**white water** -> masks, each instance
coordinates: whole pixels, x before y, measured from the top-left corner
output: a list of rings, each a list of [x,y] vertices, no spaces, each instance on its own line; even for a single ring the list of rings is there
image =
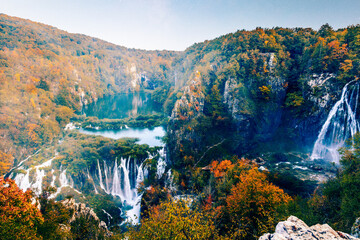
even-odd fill
[[[49,167],[50,167],[53,160],[56,156],[57,155],[56,153],[54,157],[47,161],[37,166],[26,170],[26,174],[22,173],[16,175],[14,180],[21,190],[26,191],[29,187],[35,194],[39,195],[42,191],[42,182],[45,175],[45,172],[44,168]],[[35,177],[31,182],[30,180],[30,171],[35,171]],[[19,167],[19,169],[23,169],[23,167]]]
[[[166,161],[166,159],[165,148],[163,148],[159,150],[159,157],[157,165],[157,178],[160,179],[163,174],[164,174],[166,166],[167,166]]]
[[[18,167],[19,170],[24,170],[26,173],[20,173],[16,174],[14,180],[21,190],[25,191],[30,188],[36,195],[40,195],[43,189],[43,180],[46,175],[49,172],[44,169],[52,166],[52,161],[59,155],[55,152],[55,156],[47,161],[39,165],[29,168],[25,170],[23,166]],[[62,167],[60,167],[60,173],[58,176],[60,185],[57,189],[57,192],[51,195],[50,198],[54,198],[61,192],[62,188],[66,187],[70,187],[74,189],[77,193],[81,194],[82,193],[74,188],[71,177],[66,177],[66,169],[62,170]],[[51,181],[50,186],[55,187],[55,182],[57,177],[55,174],[55,170],[51,169],[52,180]],[[29,176],[32,175],[32,177]]]
[[[141,194],[138,194],[137,190],[138,184],[144,180],[144,169],[143,164],[138,164],[136,159],[130,158],[120,158],[120,162],[116,159],[113,167],[108,165],[107,161],[103,161],[103,165],[101,166],[99,160],[97,163],[97,170],[99,181],[100,187],[107,193],[115,196],[119,196],[123,203],[126,208],[132,208],[126,211],[127,221],[135,223],[139,223],[140,213],[140,206]]]
[[[86,129],[80,128],[78,132],[89,135],[94,135],[101,136],[114,139],[129,138],[134,138],[138,139],[137,144],[146,144],[152,147],[157,146],[163,146],[164,144],[161,140],[161,138],[165,136],[165,131],[163,127],[161,126],[153,128],[155,129],[141,128],[130,128],[126,125],[125,124],[125,129],[115,130],[106,130]]]
[[[357,117],[357,112],[359,97],[359,83],[356,81],[352,81],[344,86],[340,100],[334,105],[329,114],[327,119],[322,127],[314,146],[311,157],[311,159],[324,159],[332,162],[339,163],[340,157],[338,149],[344,146],[345,141],[351,137],[360,130],[360,126]]]
[[[125,212],[126,222],[135,224],[139,223],[140,217],[140,205],[142,194],[138,193],[137,189],[140,183],[144,181],[148,173],[147,167],[133,158],[120,158],[111,163],[108,161],[97,161],[96,168],[92,171],[86,168],[85,172],[87,179],[94,183],[94,189],[95,193],[98,193],[98,189],[102,189],[108,194],[120,197],[123,204],[123,212]],[[16,174],[14,180],[22,190],[32,189],[38,195],[42,192],[43,184],[43,180],[46,175],[49,175],[51,181],[50,185],[54,187],[58,185],[57,192],[51,195],[50,198],[54,198],[61,192],[64,187],[70,187],[80,194],[82,193],[75,188],[72,178],[61,165],[58,173],[53,169],[45,169],[52,166],[52,161],[56,158],[57,153],[53,158],[37,166],[26,169],[22,166],[18,168],[24,170],[24,173],[20,173]],[[165,151],[163,148],[158,151],[159,157],[157,167],[157,177],[160,178],[164,174],[166,165],[165,159],[166,157]],[[156,157],[149,154],[149,158]],[[56,184],[57,179],[59,184]]]

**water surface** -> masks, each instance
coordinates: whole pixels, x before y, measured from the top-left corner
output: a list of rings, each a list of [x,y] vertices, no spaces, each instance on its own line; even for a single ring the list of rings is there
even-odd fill
[[[159,106],[151,100],[151,94],[144,92],[137,92],[135,93],[125,93],[112,96],[107,96],[96,101],[88,105],[83,107],[82,113],[88,116],[95,116],[100,119],[108,118],[109,119],[118,119],[130,117],[135,117],[139,115],[147,115],[162,112]]]
[[[157,146],[162,146],[164,145],[161,140],[161,138],[165,136],[165,132],[164,127],[160,126],[152,129],[146,128],[129,128],[117,130],[104,130],[86,129],[80,128],[79,131],[80,132],[84,134],[95,135],[97,135],[105,137],[114,139],[127,138],[137,138],[139,139],[138,144],[147,144],[152,147]]]

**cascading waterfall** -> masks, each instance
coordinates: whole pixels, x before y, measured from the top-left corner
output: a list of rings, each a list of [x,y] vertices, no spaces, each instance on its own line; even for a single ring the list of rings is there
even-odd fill
[[[148,174],[148,168],[134,158],[119,158],[114,161],[98,160],[93,170],[86,168],[84,173],[87,180],[93,183],[95,195],[101,189],[108,194],[119,197],[123,203],[122,216],[127,218],[127,222],[138,223],[140,218],[140,205],[142,194],[138,193],[137,189],[140,183],[144,181]],[[22,166],[18,167],[18,170],[22,170],[23,172],[12,174],[15,181],[22,190],[32,189],[37,194],[41,194],[44,182],[43,181],[45,176],[50,176],[50,186],[57,187],[57,192],[51,195],[50,198],[54,198],[61,192],[64,187],[69,187],[80,194],[82,193],[75,188],[81,189],[81,186],[75,184],[67,170],[61,165],[58,172],[56,169],[51,169],[53,160],[57,157],[56,153],[54,157],[34,167],[26,168]],[[159,157],[158,160],[156,176],[159,178],[165,173],[166,163],[165,161],[166,155],[164,148],[157,151]],[[154,158],[155,157],[149,153],[148,158]]]
[[[31,188],[35,194],[39,195],[42,191],[42,185],[43,179],[45,175],[45,170],[42,168],[50,167],[52,162],[55,159],[56,155],[55,153],[55,157],[54,157],[43,163],[35,167],[27,169],[25,175],[24,173],[20,173],[15,176],[14,180],[21,190],[25,191],[29,188]],[[30,171],[35,171],[34,176],[34,178],[31,182],[30,177]],[[21,165],[18,169],[24,170],[24,169]]]
[[[115,196],[119,196],[122,201],[124,206],[126,210],[126,215],[129,221],[136,223],[139,221],[140,213],[140,202],[142,195],[137,193],[137,188],[139,183],[143,181],[146,174],[144,173],[146,169],[144,169],[143,164],[138,164],[136,159],[130,158],[120,158],[120,162],[116,159],[113,167],[109,166],[105,160],[102,167],[99,161],[97,163],[97,171],[99,180],[99,184],[102,189],[107,193]]]
[[[166,157],[165,148],[163,148],[159,150],[159,157],[157,167],[157,178],[162,178],[160,177],[164,174],[166,166],[167,166],[166,161]]]
[[[43,163],[33,167],[26,169],[19,164],[17,169],[25,171],[25,173],[19,173],[15,174],[11,174],[10,177],[14,179],[14,180],[21,190],[25,191],[30,188],[36,195],[40,195],[42,191],[43,187],[43,180],[49,170],[44,170],[52,166],[52,161],[56,158],[58,154],[56,152],[54,157]],[[51,169],[52,180],[51,181],[50,186],[55,187],[56,178],[58,177],[59,181],[59,185],[56,192],[51,195],[50,198],[54,198],[61,192],[62,188],[67,187],[71,187],[75,191],[81,194],[81,192],[75,189],[73,183],[72,178],[66,175],[66,169],[62,170],[62,166],[60,166],[60,172],[58,176],[55,175],[55,170]]]
[[[322,127],[314,146],[311,157],[311,159],[323,159],[332,162],[339,163],[340,156],[338,152],[338,149],[344,146],[345,141],[351,137],[360,130],[360,124],[359,126],[358,116],[359,86],[359,82],[355,80],[348,83],[344,86],[340,100],[334,105],[329,114],[327,119]]]

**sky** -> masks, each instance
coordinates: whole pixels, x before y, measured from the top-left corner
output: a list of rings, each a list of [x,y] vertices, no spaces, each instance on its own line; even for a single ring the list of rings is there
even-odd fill
[[[257,27],[270,28],[279,26],[284,27],[311,27],[317,30],[323,24],[328,23],[335,29],[354,24],[360,24],[360,0],[227,0],[0,0],[0,13],[23,18],[47,24],[72,33],[81,33],[127,47],[151,50],[184,50],[194,43],[212,39],[225,34],[241,29],[251,30]]]

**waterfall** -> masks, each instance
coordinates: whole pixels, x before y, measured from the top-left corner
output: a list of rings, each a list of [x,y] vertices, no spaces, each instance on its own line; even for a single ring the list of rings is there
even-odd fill
[[[44,168],[50,167],[57,154],[55,152],[55,157],[54,157],[43,163],[37,166],[30,168],[26,170],[26,174],[22,173],[17,174],[14,179],[14,180],[21,190],[26,191],[29,187],[35,194],[39,195],[42,191],[42,185],[43,179],[45,175],[45,171]],[[34,171],[34,176],[32,182],[30,179],[30,171]],[[18,169],[24,170],[24,169],[21,165]],[[25,161],[22,161],[19,165],[20,165]]]
[[[135,223],[139,223],[140,211],[140,202],[142,195],[137,192],[137,188],[141,182],[145,179],[146,173],[143,164],[138,164],[137,160],[129,157],[130,158],[120,158],[120,160],[116,159],[114,163],[113,167],[107,165],[109,164],[105,160],[103,166],[101,166],[99,160],[97,163],[97,172],[99,180],[99,184],[101,188],[107,193],[112,195],[120,197],[124,207],[125,212],[129,222]]]
[[[87,181],[92,182],[95,194],[99,193],[100,188],[106,193],[114,196],[118,196],[122,202],[122,216],[127,218],[126,222],[138,223],[140,219],[140,204],[142,195],[137,189],[147,176],[149,170],[145,164],[134,158],[129,157],[127,158],[116,158],[115,161],[103,160],[98,159],[93,169],[89,167],[84,168],[84,173]],[[37,194],[42,193],[45,176],[48,176],[50,186],[57,187],[57,192],[51,195],[50,198],[54,198],[61,193],[63,188],[70,188],[77,193],[82,194],[79,190],[81,190],[81,185],[75,184],[71,176],[65,167],[60,164],[58,171],[53,167],[57,166],[51,162],[57,157],[57,152],[54,157],[36,166],[28,168],[20,165],[17,169],[23,172],[14,173],[14,179],[20,188],[24,190],[31,188]],[[163,148],[156,153],[159,155],[156,174],[159,179],[164,174],[166,165],[166,154]],[[153,158],[157,155],[153,156],[149,153],[148,158]]]
[[[165,148],[163,148],[159,150],[159,157],[157,165],[157,178],[160,179],[165,172],[165,169],[167,165],[166,163],[166,159]]]
[[[340,99],[332,108],[319,134],[314,146],[311,157],[312,160],[317,159],[324,159],[332,162],[339,163],[340,156],[338,152],[338,149],[344,146],[345,141],[354,135],[355,133],[359,131],[360,127],[357,114],[359,114],[357,110],[359,97],[359,83],[355,80],[346,84],[343,89]]]

